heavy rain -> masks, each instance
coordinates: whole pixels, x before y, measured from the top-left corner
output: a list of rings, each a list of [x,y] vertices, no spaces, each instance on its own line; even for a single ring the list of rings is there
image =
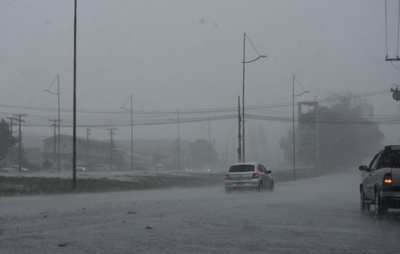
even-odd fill
[[[332,0],[268,1],[204,0],[84,0],[0,0],[0,120],[0,253],[364,253],[397,252],[400,233],[400,170],[397,163],[383,165],[386,154],[397,153],[400,142],[398,127],[400,120],[400,61],[399,54],[400,0]],[[250,173],[228,171],[232,164],[245,164]],[[386,171],[374,186],[367,177],[380,175]]]

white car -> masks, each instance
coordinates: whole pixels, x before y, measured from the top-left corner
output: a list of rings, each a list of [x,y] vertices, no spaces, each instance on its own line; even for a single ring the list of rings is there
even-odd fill
[[[226,191],[229,192],[236,189],[255,189],[258,191],[265,189],[272,191],[274,190],[274,181],[272,175],[271,176],[272,171],[265,168],[265,166],[260,163],[238,163],[232,165],[224,176],[224,186]]]
[[[22,167],[21,168],[21,172],[28,172],[29,170],[29,169]],[[19,165],[13,165],[12,167],[17,170],[19,170]]]
[[[19,172],[19,165],[14,165],[11,167],[6,167],[2,168],[2,171],[5,172]],[[22,167],[21,168],[21,172],[28,172],[29,170],[29,169]]]
[[[76,167],[76,171],[85,172],[86,172],[88,167],[87,166],[86,164],[78,164]]]

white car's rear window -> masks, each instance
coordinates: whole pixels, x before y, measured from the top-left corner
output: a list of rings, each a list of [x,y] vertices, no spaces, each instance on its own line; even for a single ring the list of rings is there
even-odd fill
[[[230,167],[229,172],[250,172],[254,171],[254,165],[234,165]]]

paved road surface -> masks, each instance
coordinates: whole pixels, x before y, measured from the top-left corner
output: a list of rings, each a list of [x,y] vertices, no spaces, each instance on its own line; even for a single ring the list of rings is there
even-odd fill
[[[221,186],[206,188],[155,190],[145,191],[22,197],[0,197],[0,253],[138,253],[319,253],[398,253],[400,248],[400,213],[392,210],[388,215],[378,218],[371,214],[360,214],[359,209],[358,185],[360,180],[359,172],[355,172],[284,183],[277,183],[274,192],[255,193],[251,192],[225,193]]]

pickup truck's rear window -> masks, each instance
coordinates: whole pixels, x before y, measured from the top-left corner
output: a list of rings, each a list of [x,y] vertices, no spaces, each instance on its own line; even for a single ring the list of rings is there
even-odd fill
[[[396,167],[396,168],[400,167],[400,151],[391,151],[391,153],[385,155],[382,159],[382,165],[384,167]]]
[[[234,165],[230,167],[229,172],[250,172],[254,171],[254,165]]]

